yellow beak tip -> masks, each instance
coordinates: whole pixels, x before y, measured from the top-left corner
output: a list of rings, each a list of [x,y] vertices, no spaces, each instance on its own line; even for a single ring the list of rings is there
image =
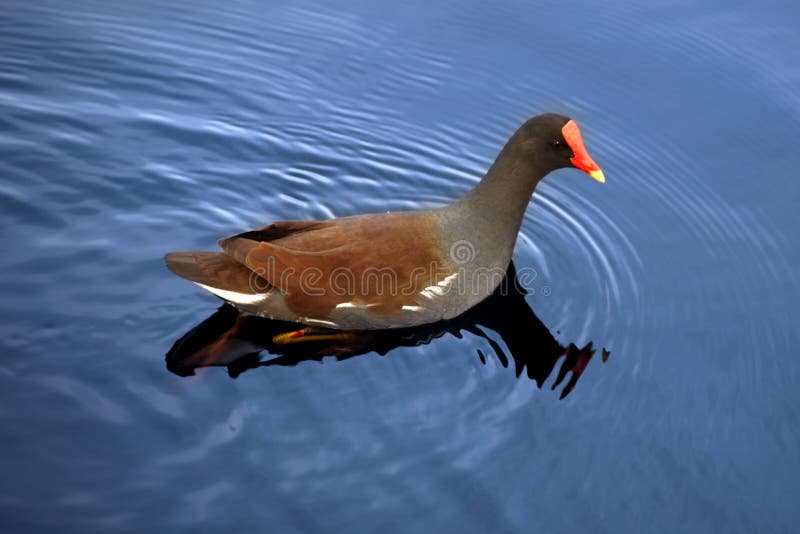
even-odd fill
[[[601,170],[597,169],[598,170],[593,170],[588,172],[589,175],[595,180],[600,183],[605,183],[605,178],[603,173]]]

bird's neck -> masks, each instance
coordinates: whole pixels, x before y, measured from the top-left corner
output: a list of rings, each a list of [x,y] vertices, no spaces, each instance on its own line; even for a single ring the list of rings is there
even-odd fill
[[[506,146],[481,181],[459,201],[451,206],[465,225],[472,226],[477,235],[484,235],[512,250],[527,207],[535,188],[547,172],[539,169],[535,161],[531,161],[530,154],[515,154],[511,147]]]

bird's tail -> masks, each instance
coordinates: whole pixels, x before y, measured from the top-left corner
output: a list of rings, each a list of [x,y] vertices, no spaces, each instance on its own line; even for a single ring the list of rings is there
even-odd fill
[[[268,282],[246,267],[231,257],[223,253],[196,251],[186,251],[184,252],[171,252],[165,256],[166,265],[174,274],[193,282],[223,299],[235,304],[254,304],[258,301],[262,300],[271,287]]]

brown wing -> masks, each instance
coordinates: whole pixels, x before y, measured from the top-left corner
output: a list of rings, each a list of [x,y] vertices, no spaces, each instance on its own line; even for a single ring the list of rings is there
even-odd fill
[[[295,313],[312,317],[324,317],[339,304],[346,303],[369,307],[371,314],[388,315],[400,312],[403,305],[415,305],[418,292],[451,274],[444,263],[436,238],[436,229],[430,216],[417,212],[367,215],[315,222],[283,222],[221,240],[220,244],[226,253],[284,293],[287,306]]]
[[[228,238],[224,238],[219,241],[220,246],[224,247],[224,242],[230,239],[237,238],[268,242],[281,240],[291,236],[297,237],[303,233],[321,229],[329,225],[329,221],[279,221],[257,229],[238,234]]]

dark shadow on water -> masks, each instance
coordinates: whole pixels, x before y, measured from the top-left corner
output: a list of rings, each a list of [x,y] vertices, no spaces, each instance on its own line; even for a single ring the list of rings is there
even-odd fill
[[[191,376],[198,367],[225,366],[233,379],[246,370],[274,365],[293,366],[305,361],[319,361],[329,355],[340,361],[366,354],[386,355],[397,347],[425,345],[446,334],[461,338],[464,331],[486,339],[503,366],[509,367],[509,356],[501,345],[488,335],[491,330],[502,339],[513,362],[517,377],[528,376],[541,388],[563,356],[562,362],[551,389],[556,389],[571,371],[571,376],[561,391],[560,399],[571,392],[595,353],[591,342],[581,349],[573,344],[563,347],[538,318],[525,300],[526,292],[520,285],[512,262],[504,281],[495,293],[480,304],[457,318],[415,328],[359,332],[346,342],[320,341],[278,345],[271,341],[275,335],[305,327],[294,323],[271,320],[243,314],[227,304],[220,307],[216,312],[176,341],[166,356],[167,368],[179,376]],[[486,356],[478,349],[478,357],[486,364]],[[610,354],[603,349],[602,360],[606,361]]]

